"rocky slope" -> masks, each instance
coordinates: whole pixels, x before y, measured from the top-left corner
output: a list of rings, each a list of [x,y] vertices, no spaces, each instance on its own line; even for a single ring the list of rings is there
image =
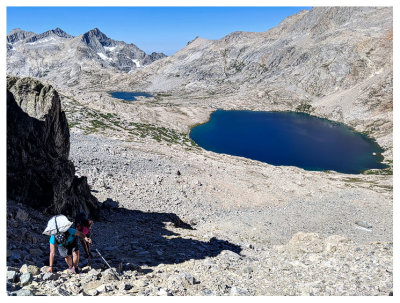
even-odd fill
[[[70,146],[68,124],[65,113],[61,111],[61,106],[58,94],[51,86],[43,84],[36,80],[29,78],[7,77],[7,199],[25,203],[51,214],[63,213],[74,215],[82,210],[95,215],[98,207],[96,198],[91,193],[85,177],[76,177],[73,163],[68,159]]]
[[[7,69],[9,74],[20,76],[28,76],[49,79],[55,79],[68,85],[76,85],[81,79],[81,75],[94,69],[98,72],[102,71],[110,73],[129,72],[141,67],[149,64],[158,59],[165,57],[163,53],[153,53],[149,55],[139,49],[136,45],[114,40],[108,37],[97,28],[95,28],[79,36],[75,37],[68,34],[59,28],[47,31],[41,34],[37,34],[16,29],[10,32],[7,37]]]
[[[356,243],[345,237],[335,235],[324,238],[314,233],[296,233],[285,245],[255,244],[250,240],[233,243],[203,232],[201,227],[197,229],[188,228],[179,218],[167,213],[145,213],[114,208],[103,208],[103,216],[107,218],[107,222],[95,222],[94,245],[113,267],[114,272],[107,267],[93,249],[95,257],[88,266],[85,257],[81,256],[82,273],[70,275],[62,258],[56,255],[56,273],[46,273],[47,265],[48,237],[39,234],[47,218],[40,213],[25,206],[10,203],[7,209],[7,294],[14,296],[45,295],[78,295],[101,296],[119,295],[160,296],[200,295],[204,296],[283,295],[393,295],[392,243],[374,243],[364,244]],[[24,240],[19,236],[22,232],[25,236]]]

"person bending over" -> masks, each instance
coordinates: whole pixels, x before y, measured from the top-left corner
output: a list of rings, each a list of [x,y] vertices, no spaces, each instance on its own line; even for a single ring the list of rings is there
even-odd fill
[[[66,233],[58,233],[60,234],[50,236],[50,241],[49,239],[50,246],[49,267],[47,272],[52,272],[56,247],[58,247],[58,249],[60,256],[64,257],[67,264],[71,273],[78,273],[79,255],[79,251],[78,244],[76,236],[81,238],[88,243],[91,243],[91,239],[87,238],[84,234],[73,228],[69,228]]]
[[[75,221],[75,228],[89,238],[91,237],[91,230],[93,223],[93,221],[88,219],[88,215],[84,212],[81,212],[76,216]],[[84,239],[80,239],[81,241],[82,246],[85,250],[86,256],[89,260],[93,258],[93,256],[90,250],[90,243],[86,242]]]

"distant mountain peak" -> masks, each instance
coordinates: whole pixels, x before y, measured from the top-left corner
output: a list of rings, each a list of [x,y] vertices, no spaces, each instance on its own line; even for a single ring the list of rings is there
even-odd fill
[[[98,34],[103,34],[99,28],[96,27],[91,30],[88,32],[92,32]]]
[[[35,35],[35,33],[33,32],[25,31],[19,28],[14,28],[16,29],[11,30],[7,36],[7,42],[10,43],[14,43],[27,38]]]
[[[60,28],[58,27],[55,29],[50,31],[53,33],[57,35],[57,36],[64,37],[69,37],[67,38],[74,37],[68,34]]]
[[[40,34],[35,34],[30,36],[29,39],[26,40],[26,42],[31,43],[39,40],[50,36],[55,35],[62,38],[72,38],[74,37],[68,34],[64,31],[58,27],[56,29],[50,30],[47,31]]]
[[[15,54],[24,55],[24,60],[20,60],[15,55],[15,62],[16,66],[26,65],[30,67],[30,61],[34,62],[36,56],[42,56],[50,60],[52,65],[43,65],[47,72],[53,68],[52,66],[63,66],[68,67],[80,66],[82,61],[88,60],[97,62],[103,68],[115,68],[124,72],[129,72],[134,69],[147,65],[166,56],[161,53],[157,53],[147,54],[132,43],[128,44],[123,41],[116,41],[106,36],[100,29],[96,27],[78,36],[74,37],[68,34],[58,27],[40,34],[36,34],[32,32],[26,32],[20,29],[14,29],[7,37],[7,46],[8,62],[10,62]],[[43,70],[37,69],[31,74],[35,76],[42,76]],[[71,58],[70,53],[70,49],[77,54],[76,58]],[[63,47],[53,47],[57,45],[63,45]],[[64,43],[69,40],[71,43]],[[54,62],[63,62],[61,63],[53,63]]]
[[[90,30],[82,35],[82,41],[84,42],[90,47],[94,49],[98,50],[100,45],[109,47],[111,46],[115,46],[115,41],[111,39],[108,37],[96,27],[96,28]]]
[[[83,34],[84,35],[100,37],[102,37],[109,38],[98,28],[96,27]]]
[[[20,28],[15,28],[11,30],[8,35],[10,35],[17,32],[26,32]]]

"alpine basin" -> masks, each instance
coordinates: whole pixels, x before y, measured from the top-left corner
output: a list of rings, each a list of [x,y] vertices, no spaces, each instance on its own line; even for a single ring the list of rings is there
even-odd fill
[[[308,170],[324,171],[329,170],[345,173],[360,173],[368,169],[380,169],[388,167],[380,162],[383,161],[382,150],[377,143],[360,133],[354,131],[345,125],[302,113],[292,112],[266,112],[218,110],[211,114],[210,120],[206,123],[192,128],[190,138],[203,148],[210,151],[244,157],[276,165],[296,166]]]
[[[148,98],[148,97],[152,97],[152,95],[148,93],[144,92],[126,92],[117,91],[113,92],[110,92],[110,95],[114,98],[123,99],[121,100],[129,101],[133,101],[137,100],[136,97],[141,96]]]

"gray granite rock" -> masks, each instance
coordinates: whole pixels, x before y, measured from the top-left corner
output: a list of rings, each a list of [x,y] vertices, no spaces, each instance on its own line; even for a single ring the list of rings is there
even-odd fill
[[[42,278],[43,281],[52,281],[59,280],[57,279],[61,276],[58,274],[53,273],[47,272],[49,273],[45,273]]]
[[[13,293],[14,294],[17,296],[32,296],[33,294],[31,290],[27,289],[21,289]]]
[[[24,286],[30,283],[32,278],[32,277],[31,273],[27,272],[25,273],[23,273],[20,277],[20,282],[21,286]]]
[[[17,272],[15,271],[7,271],[6,275],[7,277],[7,281],[13,282],[16,281],[17,277]]]

